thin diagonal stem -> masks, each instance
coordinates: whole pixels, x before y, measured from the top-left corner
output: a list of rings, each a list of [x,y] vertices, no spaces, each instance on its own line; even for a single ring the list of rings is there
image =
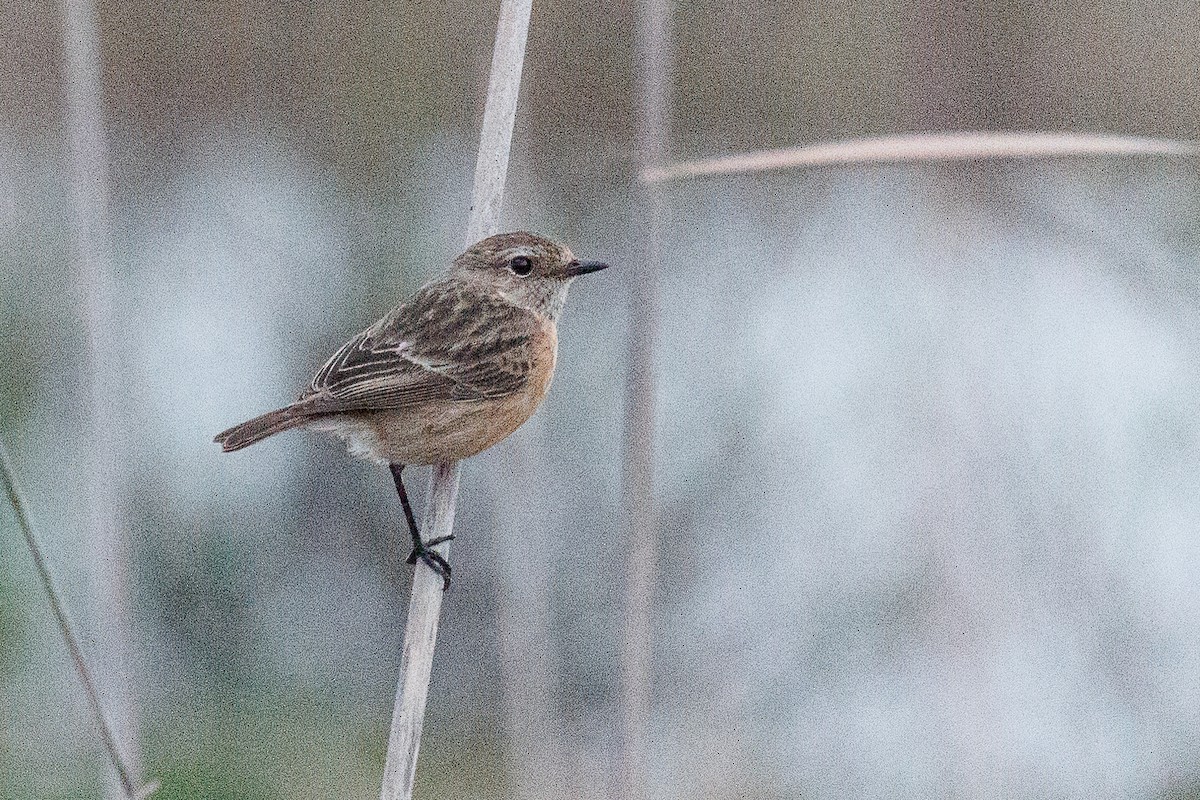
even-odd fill
[[[117,749],[115,736],[103,710],[92,672],[84,657],[75,628],[68,615],[42,548],[31,524],[26,506],[7,451],[0,442],[0,472],[8,498],[14,510],[17,521],[34,560],[39,578],[47,593],[53,613],[80,678],[103,742],[126,797],[131,798],[145,797],[156,788],[152,786],[138,790],[134,785],[130,770]]]
[[[936,161],[968,161],[998,159],[1021,159],[1102,156],[1116,157],[1151,156],[1183,157],[1200,155],[1200,142],[1072,131],[946,131],[914,133],[819,142],[797,147],[747,152],[729,156],[676,163],[648,163],[641,168],[640,181],[651,185],[693,177],[746,174],[795,168],[842,165],[913,163]]]

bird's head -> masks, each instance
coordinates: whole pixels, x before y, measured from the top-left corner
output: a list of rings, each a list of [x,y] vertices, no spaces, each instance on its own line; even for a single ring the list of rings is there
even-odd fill
[[[485,282],[505,296],[509,301],[556,321],[562,313],[569,285],[575,277],[607,268],[607,264],[595,261],[581,261],[565,246],[532,233],[522,231],[494,235],[476,243],[455,259],[452,270],[456,275]]]

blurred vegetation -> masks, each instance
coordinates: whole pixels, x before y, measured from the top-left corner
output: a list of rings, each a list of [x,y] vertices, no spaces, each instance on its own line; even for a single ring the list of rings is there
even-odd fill
[[[5,679],[21,666],[21,662],[27,643],[27,622],[22,609],[18,604],[14,583],[6,573],[0,573],[0,679]]]
[[[819,171],[691,183],[668,190],[674,216],[663,301],[661,651],[656,699],[663,797],[971,796],[995,770],[1003,796],[1060,796],[1073,779],[1116,796],[1194,798],[1196,695],[1174,683],[1194,664],[1192,506],[1200,433],[1192,413],[1200,210],[1194,166],[1156,160]],[[371,797],[378,792],[408,578],[388,476],[314,437],[294,436],[233,459],[217,455],[208,437],[237,418],[290,399],[328,352],[430,276],[460,244],[495,6],[455,3],[100,3],[128,420],[124,437],[147,768],[167,798]],[[1200,138],[1200,27],[1187,4],[821,3],[703,1],[677,7],[672,153],[680,158],[919,128],[1072,128]],[[558,686],[547,701],[563,721],[573,784],[602,796],[611,755],[623,547],[617,533],[625,296],[620,277],[575,289],[538,451],[555,483],[533,487],[486,456],[468,465],[417,791],[423,797],[508,797],[495,623],[500,603],[488,484],[520,487],[561,521],[549,562]],[[76,288],[66,242],[60,3],[0,3],[0,435],[21,445],[25,482],[79,617],[89,615],[80,474],[85,397]],[[514,226],[544,230],[625,270],[640,252],[630,224],[634,77],[632,4],[535,3],[507,213]],[[101,781],[92,733],[7,515],[0,511],[0,796],[10,799],[97,796]],[[1112,784],[1061,768],[1068,759],[1118,772]]]

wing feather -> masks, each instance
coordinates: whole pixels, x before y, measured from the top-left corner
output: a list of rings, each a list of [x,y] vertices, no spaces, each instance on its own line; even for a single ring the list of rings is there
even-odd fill
[[[443,280],[426,286],[410,300],[343,345],[318,372],[300,400],[319,413],[396,409],[440,400],[466,401],[503,397],[523,387],[533,366],[533,337],[539,323],[531,313],[507,302],[500,296],[462,282]]]

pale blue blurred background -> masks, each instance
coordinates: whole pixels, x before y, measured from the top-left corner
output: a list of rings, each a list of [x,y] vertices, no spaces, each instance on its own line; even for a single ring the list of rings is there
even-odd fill
[[[671,187],[657,364],[662,571],[657,600],[650,793],[657,798],[1200,798],[1200,180],[1194,160],[1090,158],[1041,162],[829,169],[695,181]],[[122,377],[120,504],[132,542],[137,697],[147,772],[164,783],[158,798],[368,798],[378,793],[409,581],[401,519],[389,476],[314,434],[291,433],[230,457],[210,442],[217,430],[290,400],[333,349],[441,269],[461,247],[495,9],[490,4],[320,3],[302,8],[254,3],[100,4]],[[615,267],[576,285],[560,332],[559,370],[551,396],[530,427],[466,467],[417,789],[420,797],[606,798],[613,790],[623,555],[620,484],[629,273],[636,258],[631,7],[535,3],[504,227],[537,229]],[[731,9],[713,2],[676,7],[677,64],[670,150],[677,158],[921,128],[1070,128],[1195,139],[1200,135],[1200,15],[1195,5],[794,4],[754,0]],[[83,537],[88,460],[81,287],[70,260],[59,6],[41,2],[0,6],[0,437],[12,451],[70,603],[87,631],[97,616]],[[0,798],[97,797],[103,775],[97,736],[10,514],[0,511]],[[540,713],[513,703],[529,675],[546,688]]]

